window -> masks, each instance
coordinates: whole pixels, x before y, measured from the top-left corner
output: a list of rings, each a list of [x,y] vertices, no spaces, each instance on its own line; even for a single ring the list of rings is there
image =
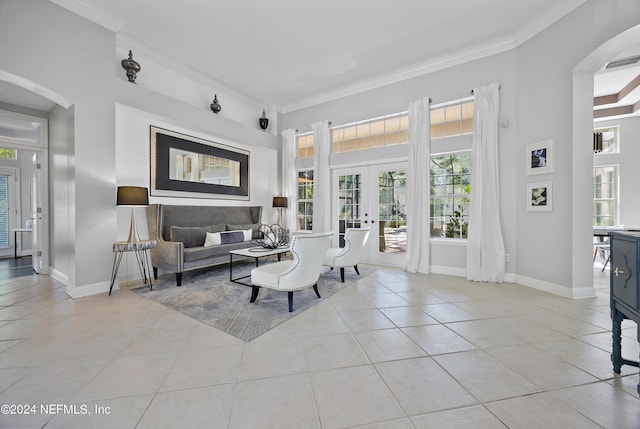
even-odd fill
[[[618,224],[618,165],[612,165],[610,166],[602,166],[594,167],[593,172],[593,226],[613,226]]]
[[[313,158],[314,154],[314,138],[313,133],[307,133],[303,134],[299,134],[297,137],[297,159],[309,158]]]
[[[332,153],[340,153],[408,143],[408,112],[402,112],[373,119],[366,120],[333,128],[331,132],[332,144]]]
[[[313,181],[314,174],[313,170],[298,171],[298,196],[297,200],[298,206],[298,230],[312,230],[313,200]]]
[[[442,107],[437,106],[433,106],[430,112],[430,118],[431,126],[430,131],[431,135],[431,139],[436,139],[469,134],[473,133],[474,101],[457,100],[449,103],[445,103]]]
[[[0,148],[0,158],[3,159],[9,159],[16,160],[17,158],[17,152],[15,149],[5,148]]]
[[[430,190],[431,194],[430,207],[430,237],[458,238],[466,239],[468,231],[468,208],[470,200],[471,186],[471,175],[472,155],[471,151],[432,155],[430,161]]]
[[[9,176],[5,175],[0,175],[0,247],[9,247],[9,197],[8,192]]]
[[[609,127],[594,129],[594,133],[602,133],[602,149],[601,153],[619,153],[619,126],[612,126],[614,127]]]

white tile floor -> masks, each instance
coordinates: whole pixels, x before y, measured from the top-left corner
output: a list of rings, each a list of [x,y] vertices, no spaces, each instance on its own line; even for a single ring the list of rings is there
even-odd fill
[[[513,284],[479,284],[443,275],[413,275],[380,267],[372,274],[248,344],[124,289],[114,293],[73,300],[66,295],[62,286],[48,277],[35,275],[0,281],[0,404],[36,405],[31,415],[0,415],[0,427],[7,428],[370,428],[640,428],[640,400],[636,391],[639,369],[623,365],[621,377],[612,373],[609,353],[611,341],[608,300],[608,271],[593,270],[599,298],[572,301]],[[624,321],[623,351],[626,358],[638,359],[639,351],[634,322]],[[43,413],[42,405],[54,407]]]

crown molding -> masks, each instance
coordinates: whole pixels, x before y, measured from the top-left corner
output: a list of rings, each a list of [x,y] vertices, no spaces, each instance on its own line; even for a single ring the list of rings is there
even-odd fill
[[[117,33],[123,28],[125,23],[119,18],[103,9],[98,7],[83,0],[50,0],[51,2],[95,23],[105,28]]]
[[[435,58],[365,80],[352,85],[344,86],[337,90],[326,93],[322,95],[305,99],[298,102],[282,105],[280,112],[287,113],[360,93],[431,73],[510,50],[516,48],[513,39],[509,37],[499,39],[445,56]]]
[[[519,31],[514,34],[514,38],[515,46],[518,46],[531,38],[553,24],[560,19],[587,1],[588,0],[567,0],[556,2],[550,10],[542,17],[525,26]]]

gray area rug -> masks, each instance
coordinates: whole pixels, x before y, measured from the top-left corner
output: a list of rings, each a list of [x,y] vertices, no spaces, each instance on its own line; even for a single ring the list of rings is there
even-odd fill
[[[312,288],[295,291],[293,297],[293,312],[289,313],[287,293],[262,288],[255,303],[249,303],[252,288],[230,281],[228,264],[204,270],[185,272],[181,286],[177,288],[174,275],[162,277],[155,281],[151,292],[146,285],[130,289],[140,295],[230,334],[247,342],[251,341],[287,320],[301,313],[367,275],[369,271],[363,267],[359,267],[360,276],[351,268],[345,268],[345,283],[341,283],[339,268],[332,271],[325,266],[318,282],[318,289],[322,298],[318,299]],[[249,274],[251,269],[256,266],[252,259],[234,262],[233,269],[234,278]],[[260,265],[274,261],[275,257],[260,261]],[[242,280],[250,284],[250,277]]]

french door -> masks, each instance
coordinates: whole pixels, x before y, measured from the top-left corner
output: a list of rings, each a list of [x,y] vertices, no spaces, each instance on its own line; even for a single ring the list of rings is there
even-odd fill
[[[406,224],[406,179],[407,163],[394,163],[360,167],[333,169],[332,204],[333,217],[332,229],[338,232],[337,241],[334,245],[342,247],[345,243],[343,238],[347,228],[369,227],[371,232],[362,256],[362,261],[377,264],[402,267],[406,264],[407,233]]]

